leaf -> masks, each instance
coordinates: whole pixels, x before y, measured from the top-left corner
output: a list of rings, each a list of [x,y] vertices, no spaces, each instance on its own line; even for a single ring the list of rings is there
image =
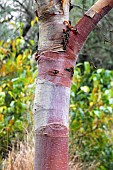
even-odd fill
[[[3,122],[4,122],[4,115],[2,114],[0,114],[0,121]]]
[[[111,84],[109,85],[113,86],[113,81],[109,83]]]
[[[85,71],[84,72],[85,74],[89,74],[90,72],[90,66],[89,62],[84,62]]]
[[[17,65],[20,67],[22,64],[22,54],[19,54],[16,60],[17,60]]]
[[[17,77],[19,78],[14,78],[10,81],[14,82],[19,80],[21,78]]]
[[[37,23],[38,21],[38,17],[36,15],[35,20]]]
[[[99,118],[100,118],[100,111],[96,110],[94,110],[95,115]]]
[[[31,45],[34,45],[35,44],[34,40],[30,40]]]
[[[32,20],[31,23],[32,28],[33,27],[35,22],[35,20]]]
[[[82,91],[85,91],[83,92],[88,93],[90,90],[91,89],[87,86],[83,86],[81,87],[80,87]]]

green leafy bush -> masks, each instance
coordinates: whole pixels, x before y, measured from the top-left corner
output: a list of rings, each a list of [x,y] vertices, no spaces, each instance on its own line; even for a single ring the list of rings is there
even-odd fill
[[[72,155],[72,153],[80,156],[82,160],[87,162],[90,161],[96,161],[97,163],[98,170],[104,170],[113,169],[113,129],[112,131],[113,125],[113,71],[106,70],[102,69],[94,70],[87,61],[86,63],[85,61],[84,65],[79,64],[76,67],[73,79],[73,81],[71,89],[71,93],[70,116],[70,151]]]
[[[1,41],[0,42],[0,96],[0,154],[0,159],[4,157],[11,148],[12,146],[17,144],[19,140],[22,140],[24,136],[23,133],[26,133],[30,127],[32,123],[32,112],[31,108],[33,100],[34,94],[35,76],[36,78],[37,72],[36,63],[33,61],[32,56],[32,52],[31,48],[28,43],[28,48],[23,50],[21,50],[25,42],[23,38],[22,37],[18,37],[14,40],[8,40],[7,42]]]

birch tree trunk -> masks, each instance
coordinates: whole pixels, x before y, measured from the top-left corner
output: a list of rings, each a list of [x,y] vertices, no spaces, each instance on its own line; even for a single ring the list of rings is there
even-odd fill
[[[34,112],[35,139],[35,163],[34,170],[68,170],[68,135],[69,131],[68,124],[68,118],[70,95],[70,90],[71,80],[73,75],[74,69],[78,55],[86,39],[90,32],[94,29],[95,25],[99,22],[101,18],[109,12],[113,6],[113,0],[98,0],[97,3],[92,6],[81,19],[74,28],[69,24],[69,16],[70,0],[37,0],[37,7],[39,22],[39,35],[38,52],[36,55],[36,59],[38,63],[38,78],[37,78],[35,95],[33,112]]]

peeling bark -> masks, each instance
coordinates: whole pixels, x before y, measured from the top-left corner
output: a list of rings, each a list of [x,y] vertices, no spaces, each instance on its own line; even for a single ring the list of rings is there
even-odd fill
[[[36,55],[36,59],[38,63],[38,77],[37,79],[35,96],[33,112],[34,112],[35,136],[35,170],[68,170],[68,117],[69,107],[70,91],[70,87],[74,69],[75,64],[80,51],[85,41],[90,33],[94,28],[99,21],[110,11],[113,6],[113,0],[98,0],[86,13],[77,24],[76,27],[72,27],[69,22],[69,16],[70,0],[37,0],[38,13],[39,21],[39,37],[38,52]]]
[[[39,32],[40,30],[39,39],[39,43],[38,45],[39,49],[39,54],[41,54],[41,52],[51,51],[54,52],[60,51],[64,51],[63,48],[62,40],[63,36],[63,29],[65,29],[65,25],[63,24],[64,20],[69,20],[69,0],[64,1],[58,0],[49,0],[47,1],[43,0],[39,0],[38,3],[38,8],[39,26]]]
[[[58,169],[67,170],[68,168],[67,166],[68,164],[68,117],[69,107],[70,89],[66,87],[56,85],[52,83],[45,80],[42,80],[38,79],[37,82],[35,97],[34,104],[34,116],[35,132],[36,136],[35,143],[35,159],[36,157],[35,166],[35,170],[60,170]]]

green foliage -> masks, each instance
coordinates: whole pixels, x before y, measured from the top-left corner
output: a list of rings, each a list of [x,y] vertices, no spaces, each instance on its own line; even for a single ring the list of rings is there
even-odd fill
[[[79,155],[83,161],[87,161],[85,162],[92,161],[93,163],[94,159],[97,163],[98,170],[104,170],[113,169],[113,130],[112,132],[113,124],[113,71],[105,70],[103,69],[93,70],[88,62],[85,62],[84,65],[78,64],[76,67],[73,79],[71,96],[70,113],[70,151],[71,153]]]
[[[6,41],[8,42],[0,41],[0,94],[0,154],[0,159],[6,156],[8,150],[10,150],[12,145],[16,145],[19,140],[22,140],[23,136],[24,136],[23,133],[26,133],[30,127],[32,123],[32,113],[31,108],[33,100],[34,94],[35,76],[36,78],[37,72],[36,65],[32,57],[32,51],[29,49],[31,48],[28,43],[28,49],[24,49],[23,51],[20,51],[21,47],[25,44],[24,38],[20,37],[15,38],[17,39],[11,40]]]

